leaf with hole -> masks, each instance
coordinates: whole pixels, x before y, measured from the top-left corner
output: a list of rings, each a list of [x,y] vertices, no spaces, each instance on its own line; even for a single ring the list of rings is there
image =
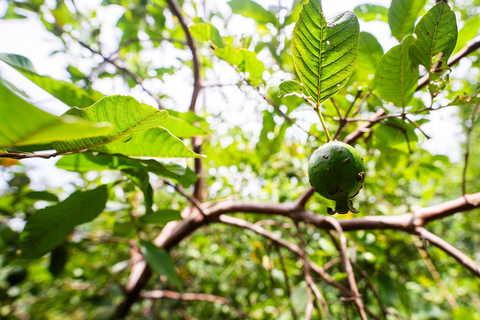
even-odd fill
[[[303,93],[303,89],[302,84],[296,81],[292,80],[285,80],[280,83],[279,88],[280,90],[278,94],[278,97],[283,97],[288,96],[294,94],[300,95]]]
[[[315,0],[311,0],[304,5],[294,29],[292,43],[292,52],[296,71],[303,86],[304,93],[318,105],[328,99],[339,91],[341,87],[347,83],[355,68],[359,41],[359,23],[355,13],[347,11],[338,13],[328,18],[324,17],[321,3]]]
[[[429,73],[430,77],[430,81],[434,80],[440,77],[443,72],[448,68],[447,62],[455,47],[457,39],[457,27],[455,14],[446,3],[440,2],[430,9],[421,19],[415,28],[414,33],[417,39],[410,48],[410,54],[413,61],[424,66]]]

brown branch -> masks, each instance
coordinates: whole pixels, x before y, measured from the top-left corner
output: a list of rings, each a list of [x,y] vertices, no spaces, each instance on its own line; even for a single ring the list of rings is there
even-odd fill
[[[146,299],[169,299],[187,301],[204,301],[222,304],[231,305],[229,300],[225,298],[218,296],[208,294],[200,293],[181,293],[173,291],[165,290],[155,290],[151,291],[144,291],[140,293],[140,297]]]
[[[428,241],[432,244],[439,248],[455,259],[461,264],[471,271],[475,275],[480,278],[480,266],[476,265],[474,261],[458,249],[441,238],[422,227],[415,228],[415,232],[419,237]]]
[[[460,61],[463,58],[480,48],[480,37],[476,37],[471,41],[469,45],[466,46],[462,49],[456,54],[450,58],[447,64],[450,67],[454,65]],[[427,85],[429,81],[429,75],[427,74],[418,81],[418,83],[416,91],[420,90],[421,89]]]
[[[367,320],[367,318],[362,300],[360,298],[360,293],[359,293],[353,270],[347,251],[347,240],[341,226],[338,221],[331,217],[325,215],[325,220],[335,229],[339,236],[340,240],[340,251],[343,264],[346,274],[347,272],[348,280],[353,295],[356,299],[354,300],[361,318],[363,320]]]
[[[194,86],[190,104],[189,109],[191,111],[195,111],[196,102],[199,94],[202,88],[200,73],[200,63],[197,50],[196,44],[188,28],[187,23],[184,18],[179,5],[175,0],[166,0],[171,11],[177,18],[185,34],[187,40],[187,44],[191,51],[192,55],[193,64],[194,82]]]

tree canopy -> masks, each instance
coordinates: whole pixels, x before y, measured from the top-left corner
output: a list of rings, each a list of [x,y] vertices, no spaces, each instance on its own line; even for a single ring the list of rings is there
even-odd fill
[[[51,67],[34,63],[37,52],[20,54],[4,43],[0,53],[0,318],[10,319],[342,319],[438,319],[471,320],[480,318],[480,186],[479,182],[480,128],[476,125],[480,104],[480,1],[392,0],[389,6],[359,2],[348,11],[328,12],[333,1],[307,0],[280,1],[110,0],[94,2],[70,0],[8,0],[0,11],[2,34],[14,26],[35,25],[54,42],[45,44],[53,57],[64,61],[64,77],[39,71]],[[363,163],[355,191],[346,197],[345,214],[336,214],[334,201],[321,197],[310,185],[308,170],[310,157],[317,148],[334,139],[353,146],[359,154],[351,164]],[[50,173],[46,179],[38,180],[39,165]],[[28,46],[29,38],[18,38]]]

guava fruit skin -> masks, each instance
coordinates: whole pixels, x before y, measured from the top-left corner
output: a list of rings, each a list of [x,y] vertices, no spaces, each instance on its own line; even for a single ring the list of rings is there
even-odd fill
[[[336,212],[342,214],[350,212],[358,212],[352,205],[351,198],[355,197],[363,186],[365,175],[365,168],[362,157],[352,146],[338,141],[332,141],[321,146],[314,152],[309,161],[308,172],[310,183],[317,193],[328,199],[336,201]]]

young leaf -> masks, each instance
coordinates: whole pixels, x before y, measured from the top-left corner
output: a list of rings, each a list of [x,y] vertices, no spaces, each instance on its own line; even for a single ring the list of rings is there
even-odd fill
[[[265,25],[268,23],[272,23],[273,25],[277,25],[278,21],[276,17],[272,12],[265,9],[262,6],[255,2],[250,0],[233,0],[228,2],[228,4],[231,8],[234,13],[240,14],[244,16],[249,18],[253,18],[257,23]]]
[[[204,41],[211,41],[212,44],[219,48],[223,48],[225,45],[216,27],[209,23],[197,23],[192,25],[189,29],[193,37],[199,40]]]
[[[69,152],[92,148],[110,143],[128,139],[135,133],[148,129],[155,128],[168,122],[168,112],[164,110],[160,111],[146,104],[141,104],[132,97],[126,96],[115,95],[104,98],[87,108],[83,109],[73,108],[66,112],[63,116],[75,116],[93,123],[100,122],[107,122],[112,125],[113,130],[110,134],[102,136],[98,136],[87,139],[69,140],[65,139],[54,143],[54,148],[59,152]]]
[[[412,34],[416,20],[422,10],[426,4],[427,0],[392,0],[392,2],[388,14],[388,21],[393,36],[400,42],[402,41],[405,36]]]
[[[454,99],[454,100],[449,103],[448,106],[462,106],[478,104],[480,103],[480,93],[478,93],[471,96],[465,95],[461,95],[463,96],[457,95]]]
[[[1,81],[0,82],[0,148],[46,143],[62,139],[77,139],[90,137],[98,135],[107,134],[112,131],[111,127],[105,123],[99,123],[92,125],[87,122],[71,117],[60,118],[35,107],[14,92]]]
[[[388,9],[385,7],[378,5],[367,4],[363,4],[354,8],[354,12],[358,17],[358,18],[363,20],[367,22],[370,21],[378,20],[386,22],[388,22]]]
[[[411,56],[414,61],[424,66],[430,75],[430,79],[433,80],[433,74],[438,78],[448,67],[447,62],[455,47],[457,38],[457,27],[455,14],[446,3],[440,2],[430,9],[421,19],[415,28],[414,33],[417,38],[415,42],[410,49]]]
[[[87,191],[78,191],[74,193],[62,202],[38,211],[29,218],[20,236],[20,245],[21,253],[24,258],[37,258],[61,244],[65,239],[74,229],[78,225],[85,223],[94,219],[104,210],[108,196],[107,186],[103,185],[95,189]]]
[[[278,94],[278,97],[283,97],[294,94],[299,94],[303,93],[303,88],[301,84],[296,81],[292,80],[285,80],[280,83],[279,88],[280,90]]]
[[[202,156],[194,152],[185,145],[183,141],[174,136],[167,130],[160,127],[149,129],[136,134],[130,139],[124,142],[111,143],[97,146],[91,149],[96,151],[113,154],[121,154],[126,156],[139,157],[151,157],[174,158],[201,158]]]
[[[74,107],[85,108],[91,105],[104,96],[97,91],[91,90],[87,91],[77,87],[71,83],[51,78],[47,76],[43,76],[36,73],[30,60],[25,57],[13,54],[0,54],[0,60],[10,65],[11,66],[34,83],[70,107]]]
[[[141,241],[140,244],[142,253],[149,264],[154,271],[162,275],[164,275],[171,281],[176,284],[178,288],[182,288],[182,285],[179,279],[174,266],[171,260],[170,256],[163,248],[159,248],[149,242]]]
[[[414,41],[414,36],[409,36],[404,39],[401,44],[394,47],[383,56],[378,65],[375,75],[374,84],[376,92],[386,101],[391,102],[398,107],[405,108],[412,98],[416,88],[419,75],[419,71],[418,66],[412,63],[409,52],[411,46]]]
[[[296,71],[303,85],[304,91],[317,105],[328,99],[339,91],[341,87],[347,83],[355,68],[359,41],[359,22],[354,12],[341,12],[325,20],[320,1],[311,0],[304,5],[294,29],[292,43],[292,52]]]
[[[247,79],[251,85],[257,85],[263,82],[262,77],[265,67],[263,62],[258,59],[256,53],[245,49],[237,49],[233,58],[233,63],[237,68],[239,72],[247,74],[248,73]]]

